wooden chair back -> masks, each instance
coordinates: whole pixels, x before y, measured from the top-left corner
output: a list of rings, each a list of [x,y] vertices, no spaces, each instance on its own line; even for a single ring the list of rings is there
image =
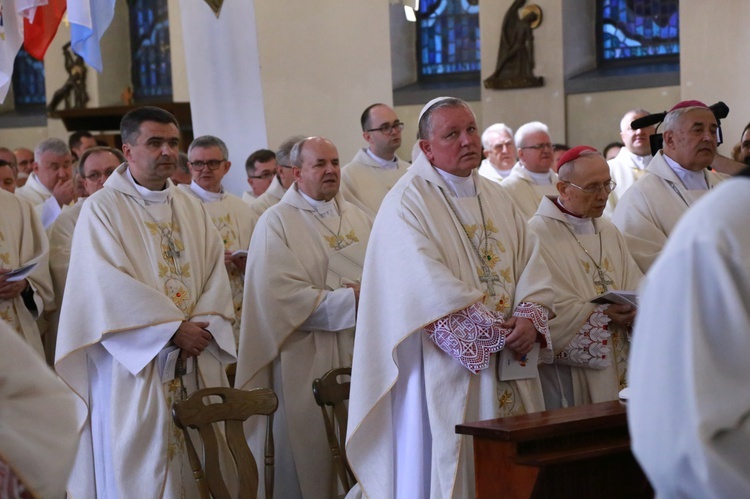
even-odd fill
[[[173,418],[177,426],[182,429],[192,470],[202,499],[229,499],[230,495],[224,480],[220,464],[219,445],[215,424],[223,421],[226,441],[236,466],[239,482],[239,498],[257,498],[259,481],[257,464],[247,443],[243,428],[243,422],[253,415],[263,415],[268,416],[265,445],[265,483],[266,497],[271,499],[273,495],[274,467],[273,415],[278,405],[278,398],[271,389],[263,388],[251,390],[240,390],[232,388],[217,387],[198,390],[185,400],[174,402],[172,410]],[[196,429],[199,433],[203,446],[203,454],[204,460],[202,464],[188,433],[188,428]],[[216,401],[207,397],[219,397],[221,401]]]
[[[321,408],[327,437],[333,460],[334,470],[345,492],[349,491],[354,485],[356,481],[347,460],[345,450],[345,441],[347,430],[348,412],[347,403],[350,391],[350,381],[339,382],[338,378],[342,376],[351,377],[351,367],[333,369],[320,378],[315,379],[313,383],[313,392],[316,402]]]

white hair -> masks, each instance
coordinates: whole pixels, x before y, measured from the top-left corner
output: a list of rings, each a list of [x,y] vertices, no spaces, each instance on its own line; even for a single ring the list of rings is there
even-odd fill
[[[488,149],[491,147],[490,140],[491,135],[495,133],[500,134],[504,133],[512,138],[513,134],[512,129],[503,123],[495,123],[487,128],[482,134],[481,139],[482,145],[484,149]]]
[[[537,121],[533,121],[525,124],[520,127],[516,132],[514,138],[514,143],[517,148],[521,148],[524,144],[524,140],[528,135],[539,132],[545,132],[549,137],[549,128],[543,123]]]

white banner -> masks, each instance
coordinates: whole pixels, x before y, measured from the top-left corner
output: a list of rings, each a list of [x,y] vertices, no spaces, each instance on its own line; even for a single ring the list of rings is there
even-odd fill
[[[265,148],[275,150],[278,144],[268,145],[260,73],[254,2],[250,1],[225,2],[218,20],[206,1],[181,0],[182,26],[194,136],[209,134],[221,138],[228,146],[232,166],[223,183],[226,190],[239,196],[249,188],[244,167],[245,160],[255,150]]]

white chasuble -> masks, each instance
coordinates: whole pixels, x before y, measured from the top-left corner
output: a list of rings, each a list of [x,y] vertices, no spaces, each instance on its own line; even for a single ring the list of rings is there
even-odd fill
[[[646,273],[662,249],[680,217],[707,191],[703,190],[687,190],[682,182],[666,162],[660,150],[646,168],[646,174],[628,189],[618,202],[611,220],[624,236],[632,255],[642,272]],[[707,185],[710,190],[728,176],[718,172],[704,170]]]
[[[410,164],[397,158],[393,168],[385,168],[369,155],[365,149],[359,149],[352,161],[341,169],[341,191],[345,199],[360,208],[372,219],[374,219],[385,195],[406,172]]]
[[[611,179],[617,184],[614,190],[610,193],[604,215],[611,219],[617,204],[627,190],[640,178],[645,175],[646,168],[652,159],[652,155],[643,156],[639,156],[629,151],[626,147],[622,147],[619,152],[615,157],[608,161],[608,165],[610,169]]]
[[[475,374],[443,351],[425,333],[425,327],[444,317],[478,304],[509,319],[521,302],[530,302],[553,310],[553,293],[549,285],[547,268],[538,250],[535,236],[526,232],[526,223],[501,186],[472,172],[473,180],[482,204],[481,212],[477,196],[455,198],[448,185],[422,154],[386,197],[374,225],[362,280],[350,399],[347,456],[359,482],[358,491],[369,497],[474,497],[473,461],[471,440],[455,434],[455,424],[544,410],[542,394],[538,378],[500,383],[496,375],[497,355],[492,355],[489,367]],[[549,341],[540,356],[547,362],[553,361]],[[482,258],[491,266],[490,276],[484,271]]]
[[[44,311],[54,309],[54,301],[52,283],[49,271],[49,246],[47,237],[40,220],[31,205],[3,190],[0,194],[0,209],[2,213],[0,220],[0,267],[9,270],[16,269],[36,259],[38,263],[30,275],[26,278],[33,293],[34,311],[29,309],[20,295],[12,299],[0,299],[0,318],[25,339],[27,343],[43,357],[44,351],[40,334],[36,321]]]
[[[629,375],[628,419],[633,451],[659,498],[750,498],[750,463],[747,450],[750,445],[750,371],[748,367],[750,348],[750,233],[748,226],[750,215],[750,171],[746,171],[724,182],[698,202],[677,225],[664,250],[644,279],[641,291],[641,307],[635,325]]]
[[[371,221],[360,209],[344,200],[339,192],[332,201],[338,208],[323,216],[299,193],[295,184],[286,193],[280,202],[262,215],[254,231],[250,245],[245,281],[242,327],[235,385],[239,388],[272,387],[279,398],[279,407],[274,420],[276,451],[275,495],[282,497],[329,498],[334,491],[335,481],[323,423],[312,393],[312,381],[333,368],[351,366],[354,329],[354,296],[351,290],[344,288],[332,290],[326,286],[328,259],[337,249],[356,244],[367,246]],[[254,455],[262,455],[266,422],[260,417],[245,426]],[[257,461],[262,475],[262,458]]]
[[[74,497],[197,497],[197,490],[188,462],[181,433],[172,422],[171,405],[180,396],[181,380],[190,394],[194,391],[196,378],[201,387],[228,386],[223,366],[236,360],[231,323],[234,317],[220,237],[201,203],[182,192],[168,180],[166,191],[151,192],[135,185],[124,163],[106,182],[104,188],[86,200],[76,226],[58,334],[56,370],[77,395],[77,420],[82,439],[67,491]],[[171,338],[183,320],[208,322],[213,341],[198,357],[198,371],[162,384],[156,356],[171,343]]]
[[[608,220],[601,218],[593,220],[595,234],[580,234],[550,198],[544,198],[537,213],[529,222],[529,229],[539,237],[541,252],[549,268],[555,293],[555,318],[550,320],[549,327],[556,356],[555,363],[571,366],[574,400],[569,402],[578,405],[616,400],[621,389],[625,387],[629,346],[627,331],[623,328],[609,323],[609,318],[603,314],[603,307],[590,303],[591,299],[607,291],[636,291],[643,275],[630,255],[622,235]]]
[[[247,250],[255,223],[253,215],[249,207],[239,197],[226,193],[221,193],[216,201],[210,201],[194,191],[195,183],[179,188],[203,201],[206,210],[219,232],[223,246],[225,251]],[[239,345],[240,324],[241,320],[244,285],[244,271],[229,263],[226,267],[232,294],[235,319],[233,329],[236,345]]]
[[[549,172],[551,183],[544,185],[539,185],[535,183],[529,172],[519,165],[515,166],[511,173],[501,184],[525,220],[529,220],[536,212],[543,197],[557,194],[556,184],[558,180],[557,174],[551,171]]]
[[[6,477],[2,469],[3,461],[10,467],[33,497],[49,498],[64,497],[65,485],[75,455],[78,439],[75,417],[75,397],[73,393],[29,346],[8,326],[0,322],[0,423],[0,497],[16,497],[3,487]]]
[[[273,180],[266,191],[259,197],[251,199],[246,202],[253,214],[253,226],[264,212],[269,208],[279,202],[286,192],[279,180],[278,176],[274,176]],[[280,166],[277,168],[284,168]]]

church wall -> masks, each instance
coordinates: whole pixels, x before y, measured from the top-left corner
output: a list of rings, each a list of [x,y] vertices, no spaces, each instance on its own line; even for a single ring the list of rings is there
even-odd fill
[[[300,2],[292,0],[256,0],[255,4],[264,104],[269,147],[274,149],[289,136],[297,134],[326,136],[337,146],[342,164],[348,163],[362,143],[359,118],[365,107],[374,102],[392,103],[392,87],[389,30],[389,6],[387,2],[351,2],[342,0],[326,2]]]
[[[724,0],[718,9],[716,2],[680,2],[681,88],[682,99],[698,99],[710,105],[718,101],[723,101],[731,108],[727,118],[721,122],[726,143],[719,150],[725,155],[730,155],[732,147],[739,142],[742,130],[750,120],[750,100],[747,95],[746,84],[750,77],[750,67],[747,62],[750,37],[747,26],[750,15],[750,3],[745,0]]]
[[[572,147],[578,145],[589,145],[602,151],[608,143],[621,140],[619,136],[620,119],[628,111],[635,108],[642,108],[654,113],[667,110],[680,101],[680,86],[675,86],[643,89],[568,95],[566,99],[567,115],[567,144]],[[553,141],[558,141],[557,137],[553,135]]]

